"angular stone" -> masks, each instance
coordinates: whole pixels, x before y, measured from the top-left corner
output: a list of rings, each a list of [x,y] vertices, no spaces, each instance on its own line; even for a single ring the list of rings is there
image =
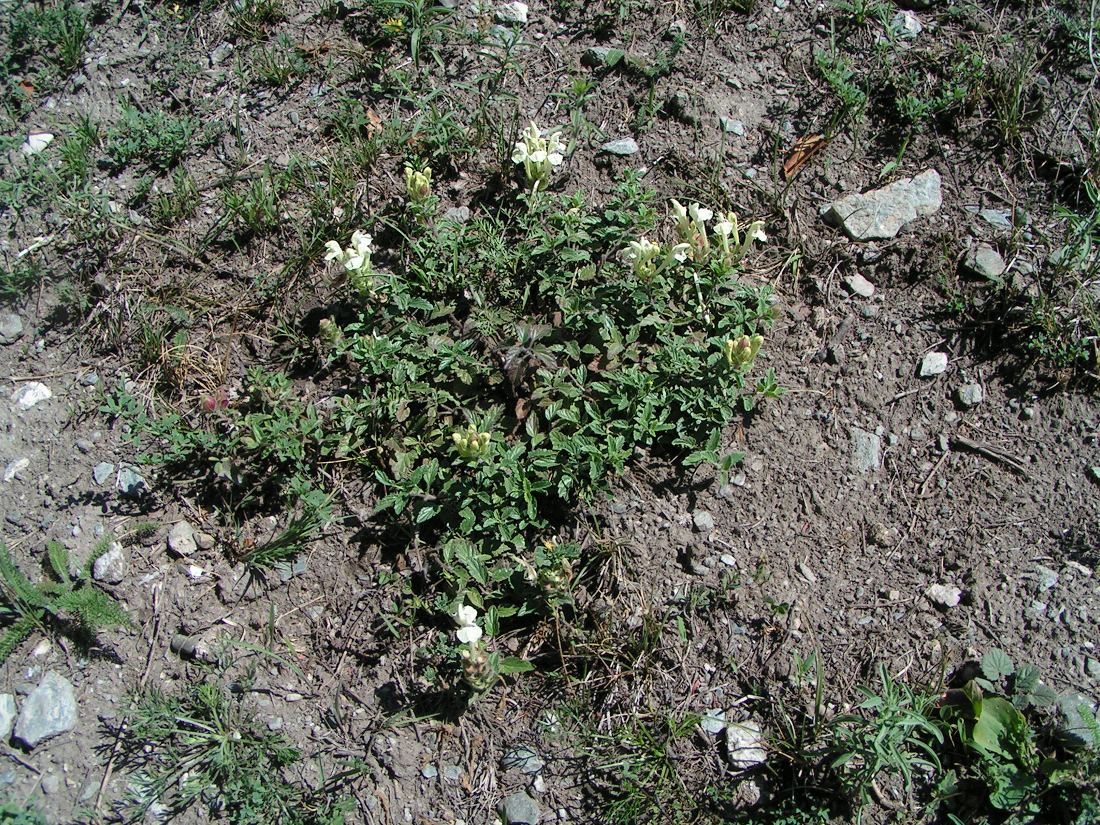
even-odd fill
[[[911,179],[900,180],[879,189],[862,194],[850,194],[826,206],[821,213],[828,224],[841,227],[850,238],[857,241],[893,238],[903,226],[917,219],[935,213],[942,205],[940,174],[931,168]]]
[[[948,585],[936,584],[931,586],[926,590],[925,595],[936,605],[948,609],[958,606],[961,600],[961,590],[957,587]]]
[[[960,405],[967,409],[973,408],[982,402],[984,397],[984,392],[982,387],[978,384],[971,383],[961,386],[958,391],[958,397]]]
[[[767,760],[766,743],[759,723],[752,720],[740,723],[728,722],[725,729],[726,737],[726,758],[732,768],[739,771],[746,770]]]
[[[52,391],[45,385],[39,382],[31,381],[20,387],[14,394],[12,399],[21,410],[27,410],[33,407],[40,402],[48,399],[52,397]]]
[[[711,531],[715,528],[715,523],[713,518],[709,512],[700,510],[694,513],[692,519],[693,526],[696,531],[702,533],[707,533]]]
[[[148,492],[149,488],[147,483],[143,476],[131,467],[124,467],[120,469],[117,478],[117,487],[124,496],[132,498],[139,498],[143,495]]]
[[[989,243],[980,243],[969,249],[963,261],[963,269],[970,274],[989,280],[997,280],[1006,271],[1006,264],[1002,256]]]
[[[0,742],[6,742],[10,736],[15,720],[17,711],[14,695],[9,693],[0,694]]]
[[[720,126],[723,132],[742,137],[746,135],[746,127],[742,121],[733,119],[726,117],[719,117]]]
[[[4,313],[0,315],[0,344],[7,345],[14,343],[22,337],[24,330],[23,324],[21,318],[17,315],[13,313]]]
[[[602,151],[612,154],[622,156],[628,156],[636,153],[640,150],[637,143],[632,137],[628,137],[604,143],[601,147]]]
[[[118,542],[112,542],[107,551],[96,560],[93,566],[93,578],[97,581],[113,584],[121,582],[127,576],[129,564],[125,548]]]
[[[115,467],[112,463],[106,462],[100,462],[93,467],[93,480],[98,485],[102,485],[106,483],[114,472]]]
[[[197,546],[192,525],[185,521],[175,523],[170,530],[167,538],[168,550],[177,557],[186,557],[191,555],[196,551]]]
[[[881,454],[881,438],[876,434],[857,427],[851,427],[851,434],[852,449],[851,454],[851,463],[852,469],[861,474],[868,474],[880,468],[882,463]]]
[[[857,272],[844,278],[844,282],[853,293],[865,298],[869,298],[873,296],[875,291],[875,286],[863,276]]]
[[[25,469],[30,466],[30,459],[22,457],[10,462],[4,469],[2,478],[3,482],[7,483],[13,480]]]
[[[510,2],[502,5],[496,9],[495,16],[497,21],[503,23],[514,23],[525,24],[528,20],[528,7],[526,3],[520,2]]]
[[[39,153],[46,149],[53,141],[55,136],[49,132],[30,133],[21,147],[22,153],[27,156],[31,156]]]
[[[923,27],[918,18],[912,12],[906,11],[898,11],[893,17],[890,22],[890,30],[894,37],[900,40],[909,40],[914,39],[923,31]]]
[[[74,728],[78,720],[78,709],[74,688],[67,679],[54,671],[48,671],[24,702],[15,725],[14,739],[32,749],[44,741]]]
[[[948,364],[948,354],[941,352],[930,352],[923,358],[920,369],[920,375],[922,378],[933,377],[941,374],[946,371]]]
[[[541,817],[541,810],[537,802],[525,793],[521,791],[510,795],[501,802],[498,811],[502,816],[504,825],[537,825]]]

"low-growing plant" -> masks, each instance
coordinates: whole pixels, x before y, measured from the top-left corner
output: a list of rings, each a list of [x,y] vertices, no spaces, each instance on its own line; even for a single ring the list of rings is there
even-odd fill
[[[57,542],[50,542],[47,549],[48,579],[33,583],[14,563],[5,545],[0,542],[0,626],[3,630],[0,640],[0,663],[4,662],[21,642],[37,629],[71,636],[85,644],[89,643],[99,630],[125,626],[128,622],[127,616],[115,600],[91,582],[91,569],[95,559],[107,549],[110,539],[106,539],[97,546],[78,577],[70,573],[70,558],[65,548]]]
[[[258,81],[267,85],[277,87],[284,87],[305,77],[309,72],[309,65],[302,52],[285,33],[279,33],[269,46],[257,47],[252,54],[251,64],[253,73]]]
[[[980,674],[950,695],[941,712],[958,750],[956,767],[945,776],[938,791],[953,811],[980,811],[985,806],[1020,823],[1039,821],[1052,810],[1059,810],[1066,822],[1087,822],[1100,811],[1100,730],[1094,710],[1087,705],[1075,710],[1084,721],[1090,741],[1072,748],[1059,744],[1057,737],[1044,734],[1038,715],[1059,700],[1059,696],[1041,681],[1039,669],[1029,665],[1017,667],[1004,651],[993,649],[981,658]]]
[[[175,115],[160,111],[144,112],[127,104],[122,109],[120,121],[106,130],[105,150],[110,163],[117,169],[139,161],[153,169],[168,170],[177,164],[191,147],[199,128],[197,120],[188,115]]]
[[[141,822],[153,804],[164,805],[174,817],[197,805],[235,825],[265,825],[276,822],[288,825],[337,825],[343,822],[348,802],[337,790],[342,783],[360,771],[354,764],[341,773],[328,778],[316,789],[289,780],[287,772],[301,760],[301,753],[279,734],[271,732],[247,709],[248,685],[239,683],[233,692],[214,674],[173,695],[154,688],[137,697],[123,732],[124,749],[134,770],[131,795],[120,811],[126,822]]]
[[[880,777],[889,776],[900,780],[907,795],[912,793],[915,774],[921,773],[929,783],[942,769],[937,750],[945,739],[935,712],[939,699],[939,693],[915,690],[891,677],[884,665],[879,670],[880,687],[878,692],[865,687],[858,688],[865,698],[858,708],[867,714],[846,714],[832,720],[833,750],[835,754],[831,763],[845,789],[856,802],[857,822],[861,820],[863,810],[874,798]]]

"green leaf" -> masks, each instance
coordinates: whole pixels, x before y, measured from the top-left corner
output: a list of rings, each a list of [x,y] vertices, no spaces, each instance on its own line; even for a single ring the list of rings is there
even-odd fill
[[[983,676],[994,683],[1014,673],[1015,667],[1010,657],[1000,649],[993,648],[983,656],[980,664]]]
[[[1008,701],[1000,697],[986,697],[982,701],[971,735],[972,742],[979,750],[988,754],[997,754],[1010,760],[1020,756],[1020,747],[1028,729],[1027,722],[1019,711]]]
[[[516,674],[529,672],[535,669],[532,663],[519,657],[507,656],[500,659],[498,669],[500,674]]]

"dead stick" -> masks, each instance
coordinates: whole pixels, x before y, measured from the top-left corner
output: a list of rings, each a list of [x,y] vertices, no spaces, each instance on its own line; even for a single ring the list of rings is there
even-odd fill
[[[1027,470],[1020,459],[995,449],[978,443],[961,436],[953,436],[950,441],[952,448],[969,450],[985,457],[1005,464],[1026,478],[1030,478]]]

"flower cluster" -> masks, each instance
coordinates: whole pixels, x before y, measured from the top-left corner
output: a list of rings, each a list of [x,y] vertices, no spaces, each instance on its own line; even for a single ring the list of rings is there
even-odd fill
[[[743,335],[737,340],[730,339],[723,344],[723,353],[728,364],[732,369],[745,370],[751,366],[763,343],[763,336],[758,334],[753,336]]]
[[[635,275],[641,278],[649,279],[672,266],[685,261],[690,251],[688,245],[684,243],[675,244],[666,251],[657,243],[643,237],[638,240],[629,242],[628,247],[622,250],[621,254],[623,258],[632,268]]]
[[[743,237],[739,231],[737,215],[732,212],[719,215],[719,220],[713,225],[713,231],[718,241],[719,250],[725,265],[730,266],[740,261],[749,249],[754,241],[767,242],[763,221],[758,220],[751,223],[745,230]]]
[[[325,261],[336,261],[344,268],[352,285],[361,295],[366,296],[373,294],[374,284],[372,276],[371,255],[373,251],[372,244],[372,236],[358,230],[352,233],[350,246],[345,249],[336,241],[330,240],[325,243],[327,251]]]
[[[477,460],[488,452],[491,437],[490,433],[478,431],[474,424],[469,424],[466,429],[457,431],[452,435],[452,439],[461,458],[470,461]]]
[[[552,168],[561,164],[564,158],[563,154],[564,146],[561,140],[561,132],[552,132],[545,136],[533,121],[521,134],[521,140],[515,144],[511,159],[514,163],[523,165],[526,180],[534,191],[548,183]]]
[[[405,186],[408,199],[412,204],[421,204],[431,196],[432,174],[430,167],[425,166],[422,170],[415,170],[407,165],[404,169]]]
[[[739,262],[754,241],[767,241],[763,221],[754,221],[741,234],[736,214],[732,212],[720,214],[708,231],[707,223],[716,217],[713,211],[694,203],[686,207],[675,199],[671,199],[671,213],[678,241],[666,249],[658,243],[643,237],[631,242],[620,253],[623,260],[630,265],[637,278],[649,279],[686,260],[706,262],[713,253],[727,268]]]
[[[484,691],[491,687],[497,675],[491,658],[482,643],[483,631],[477,623],[477,612],[472,606],[460,605],[456,610],[454,616],[457,626],[456,637],[462,646],[458,652],[463,661],[463,676],[468,685],[475,690]]]

